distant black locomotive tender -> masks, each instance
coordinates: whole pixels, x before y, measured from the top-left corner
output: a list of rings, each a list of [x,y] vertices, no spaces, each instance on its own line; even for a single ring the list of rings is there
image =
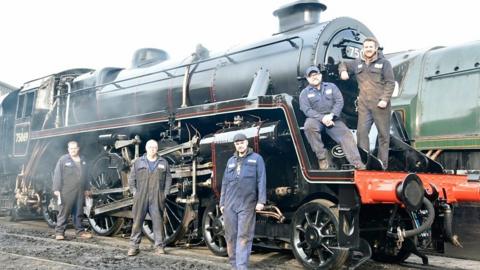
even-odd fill
[[[457,236],[452,232],[452,203],[480,200],[480,185],[462,176],[444,174],[441,166],[399,139],[404,131],[400,121],[393,114],[389,169],[382,172],[380,162],[372,155],[363,151],[362,156],[368,171],[356,171],[346,160],[340,148],[332,140],[328,145],[331,162],[336,167],[323,171],[317,170],[315,157],[305,139],[302,128],[305,118],[298,107],[298,94],[305,85],[302,75],[304,69],[311,65],[326,65],[324,79],[337,83],[345,98],[343,117],[351,130],[356,128],[355,100],[358,90],[353,80],[345,82],[337,80],[336,67],[340,60],[353,59],[359,55],[363,39],[373,35],[363,24],[350,18],[340,18],[320,23],[319,16],[326,6],[316,1],[298,1],[275,10],[280,24],[280,30],[269,38],[247,46],[233,48],[222,54],[212,55],[200,45],[187,61],[177,62],[169,60],[166,51],[142,48],[135,53],[131,68],[73,69],[27,82],[21,89],[2,97],[0,114],[1,138],[0,152],[1,164],[0,208],[15,218],[42,213],[50,226],[55,224],[56,202],[51,193],[51,180],[55,163],[69,140],[79,140],[83,153],[91,162],[93,203],[85,208],[91,228],[99,235],[111,235],[130,227],[132,199],[126,179],[132,161],[143,152],[145,142],[152,138],[158,139],[162,156],[171,164],[174,182],[167,200],[167,242],[172,244],[203,240],[214,254],[226,256],[222,216],[217,205],[225,163],[233,151],[232,138],[239,131],[245,133],[254,149],[264,157],[267,169],[268,206],[257,214],[255,244],[291,249],[299,261],[308,269],[331,269],[347,265],[355,267],[371,257],[379,261],[403,262],[412,252],[425,258],[418,250],[427,248],[441,252],[446,241],[458,244]],[[151,225],[147,220],[143,227],[146,236],[152,238]]]

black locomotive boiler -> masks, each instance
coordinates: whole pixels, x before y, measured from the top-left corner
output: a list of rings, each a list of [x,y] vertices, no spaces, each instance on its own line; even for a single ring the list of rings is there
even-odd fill
[[[167,221],[164,225],[170,245],[202,238],[213,254],[226,255],[222,215],[217,207],[225,162],[233,152],[232,137],[239,131],[245,133],[254,149],[264,157],[267,169],[268,206],[258,213],[254,244],[291,249],[297,258],[306,268],[315,269],[339,268],[344,265],[357,266],[369,258],[391,262],[402,262],[413,252],[422,255],[417,248],[432,248],[441,251],[445,241],[458,243],[458,238],[451,229],[451,204],[460,202],[480,200],[480,185],[464,176],[446,175],[440,165],[402,141],[403,127],[393,114],[389,169],[382,172],[380,162],[372,155],[362,151],[362,157],[369,171],[356,171],[346,160],[340,147],[332,141],[327,142],[333,167],[329,170],[318,170],[315,157],[304,137],[302,128],[305,118],[299,109],[298,96],[304,85],[303,70],[310,65],[326,65],[324,79],[338,83],[346,103],[342,115],[350,129],[356,128],[355,100],[358,90],[354,81],[341,82],[337,80],[335,68],[339,61],[358,58],[363,39],[374,35],[362,23],[350,18],[340,18],[320,23],[320,14],[327,7],[317,1],[305,0],[283,6],[273,13],[279,20],[279,30],[269,38],[250,45],[236,47],[215,56],[199,44],[190,57],[182,61],[170,60],[166,51],[155,49],[140,49],[135,54],[130,68],[72,69],[27,82],[20,90],[9,93],[1,102],[1,207],[9,209],[13,218],[42,212],[50,226],[55,223],[56,201],[51,195],[50,184],[55,163],[70,139],[79,141],[83,153],[90,161],[93,191],[93,200],[84,207],[91,227],[98,235],[112,235],[130,225],[132,199],[126,178],[131,162],[142,153],[147,140],[153,138],[159,141],[161,155],[171,164],[174,183],[167,199]],[[152,237],[150,220],[143,225],[145,236]]]

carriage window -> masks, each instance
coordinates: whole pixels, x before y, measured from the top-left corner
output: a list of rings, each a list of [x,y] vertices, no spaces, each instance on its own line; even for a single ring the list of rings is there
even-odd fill
[[[17,119],[22,118],[23,112],[24,103],[25,95],[19,95],[18,100],[17,112],[16,117]]]

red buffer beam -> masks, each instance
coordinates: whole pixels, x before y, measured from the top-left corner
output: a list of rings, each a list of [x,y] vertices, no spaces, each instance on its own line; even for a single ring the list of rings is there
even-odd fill
[[[402,203],[397,191],[399,187],[410,174],[402,172],[390,172],[368,171],[356,171],[354,179],[363,204],[394,203]],[[422,183],[426,193],[431,194],[438,192],[438,198],[444,200],[448,203],[465,202],[480,202],[480,183],[476,182],[469,182],[467,176],[459,175],[437,174],[416,174]]]

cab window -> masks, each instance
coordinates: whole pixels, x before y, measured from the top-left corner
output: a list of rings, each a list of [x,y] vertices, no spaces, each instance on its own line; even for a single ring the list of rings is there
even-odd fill
[[[24,105],[25,95],[19,95],[18,102],[16,118],[18,119],[22,118],[23,114],[23,109]]]
[[[33,112],[35,92],[30,92],[28,93],[19,95],[18,102],[16,117],[18,119],[19,119],[31,116]]]

